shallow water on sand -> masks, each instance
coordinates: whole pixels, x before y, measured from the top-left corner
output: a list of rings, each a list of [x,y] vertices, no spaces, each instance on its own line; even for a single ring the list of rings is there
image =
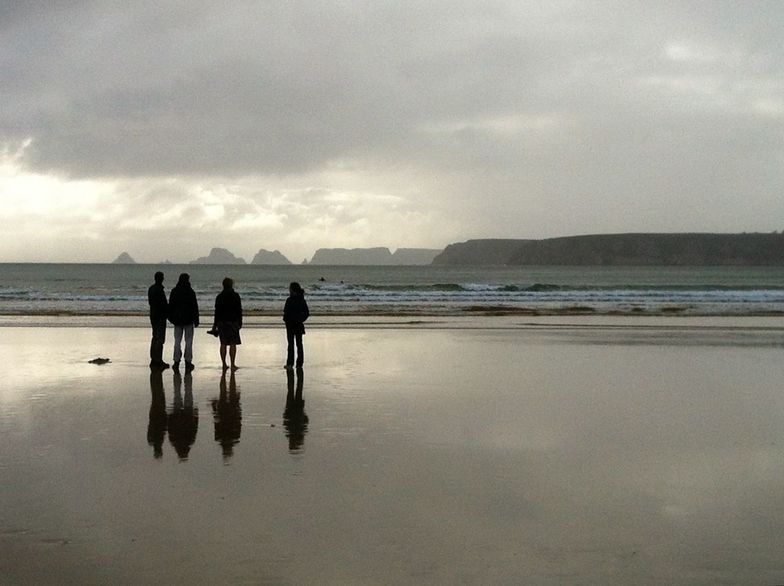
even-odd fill
[[[784,582],[784,392],[784,338],[780,329],[614,328],[470,329],[311,329],[306,337],[307,365],[301,374],[282,370],[282,332],[268,329],[244,330],[237,375],[222,379],[215,340],[197,330],[194,373],[152,375],[146,365],[148,333],[142,328],[2,328],[0,359],[6,366],[0,391],[0,583],[134,584],[147,583],[350,584],[430,583],[507,584],[532,583],[700,584]],[[86,363],[99,355],[113,360],[102,367]]]

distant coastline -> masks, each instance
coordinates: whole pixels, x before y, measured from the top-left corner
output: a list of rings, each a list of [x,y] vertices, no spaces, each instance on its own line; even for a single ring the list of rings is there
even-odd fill
[[[784,266],[784,233],[630,233],[585,235],[540,239],[475,239],[449,244],[445,249],[399,248],[393,252],[385,247],[353,248],[319,248],[310,259],[304,259],[300,265],[343,266],[404,266],[408,265],[469,266]],[[173,263],[169,260],[139,263],[126,251],[121,253],[111,264],[288,265],[294,264],[278,250],[271,251],[261,248],[250,263],[223,248],[212,248],[208,255],[190,261]]]
[[[434,265],[478,266],[497,265],[526,266],[784,266],[784,234],[772,233],[713,234],[709,233],[630,233],[618,234],[575,236],[540,240],[496,239],[478,239],[450,245],[432,261]]]

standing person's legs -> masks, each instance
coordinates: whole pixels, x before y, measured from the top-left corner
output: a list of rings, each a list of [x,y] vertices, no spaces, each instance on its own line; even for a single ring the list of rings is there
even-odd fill
[[[155,321],[151,320],[151,327],[152,331],[151,338],[149,354],[152,365],[152,363],[156,362],[157,351],[159,344],[157,338],[157,330]]]
[[[185,349],[184,356],[186,364],[190,364],[192,363],[194,327],[193,323],[183,327],[184,331],[185,343]]]
[[[287,325],[286,329],[287,341],[287,354],[286,365],[291,367],[294,363],[294,341],[295,335],[293,329]]]
[[[166,319],[162,320],[151,320],[152,334],[150,349],[150,358],[153,363],[158,364],[163,362],[163,347],[165,342],[166,328]]]
[[[237,369],[235,361],[236,357],[236,346],[242,343],[239,333],[239,324],[236,322],[220,322],[218,326],[220,341],[220,354],[223,370],[229,368],[226,361],[227,349],[228,349],[232,371]]]
[[[302,337],[302,333],[297,333],[296,336],[297,358],[296,365],[300,368],[303,364],[304,360],[303,341]]]
[[[181,343],[184,331],[183,326],[175,325],[174,328],[174,339],[173,360],[176,366],[180,362],[182,355]]]

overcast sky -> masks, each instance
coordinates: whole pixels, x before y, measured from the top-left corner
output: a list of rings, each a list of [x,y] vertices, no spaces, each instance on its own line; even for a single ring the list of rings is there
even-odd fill
[[[220,245],[249,260],[259,248],[278,249],[297,263],[320,247],[444,247],[447,243],[482,237],[537,238],[577,234],[640,231],[770,231],[784,229],[784,1],[637,2],[351,1],[328,2],[283,0],[266,2],[1,0],[0,21],[0,261],[110,261],[125,249],[140,262],[188,261]]]

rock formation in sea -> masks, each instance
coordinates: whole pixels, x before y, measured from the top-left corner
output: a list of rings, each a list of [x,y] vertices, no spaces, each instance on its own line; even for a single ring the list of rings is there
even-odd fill
[[[136,261],[130,256],[128,252],[122,252],[111,264],[136,264]]]
[[[375,247],[371,248],[357,248],[353,249],[337,248],[322,248],[317,250],[309,264],[326,265],[426,265],[431,263],[440,250],[433,249],[403,248],[397,249],[393,255],[387,247]]]
[[[322,265],[388,265],[393,263],[391,261],[392,255],[389,249],[384,247],[376,247],[372,248],[357,248],[353,249],[337,248],[321,248],[316,251],[309,264]]]
[[[784,234],[770,233],[719,234],[703,233],[631,233],[564,237],[540,240],[503,240],[499,239],[473,240],[449,245],[432,263],[438,265],[555,265],[672,266],[784,266]]]
[[[293,264],[278,250],[270,251],[262,248],[253,258],[250,264],[257,265],[286,265]]]
[[[199,258],[189,263],[190,264],[213,264],[236,265],[242,265],[247,264],[244,259],[236,256],[226,249],[222,248],[212,248],[208,256]]]
[[[435,257],[442,252],[442,249],[407,248],[398,248],[392,255],[392,263],[398,265],[427,265],[431,264]]]

